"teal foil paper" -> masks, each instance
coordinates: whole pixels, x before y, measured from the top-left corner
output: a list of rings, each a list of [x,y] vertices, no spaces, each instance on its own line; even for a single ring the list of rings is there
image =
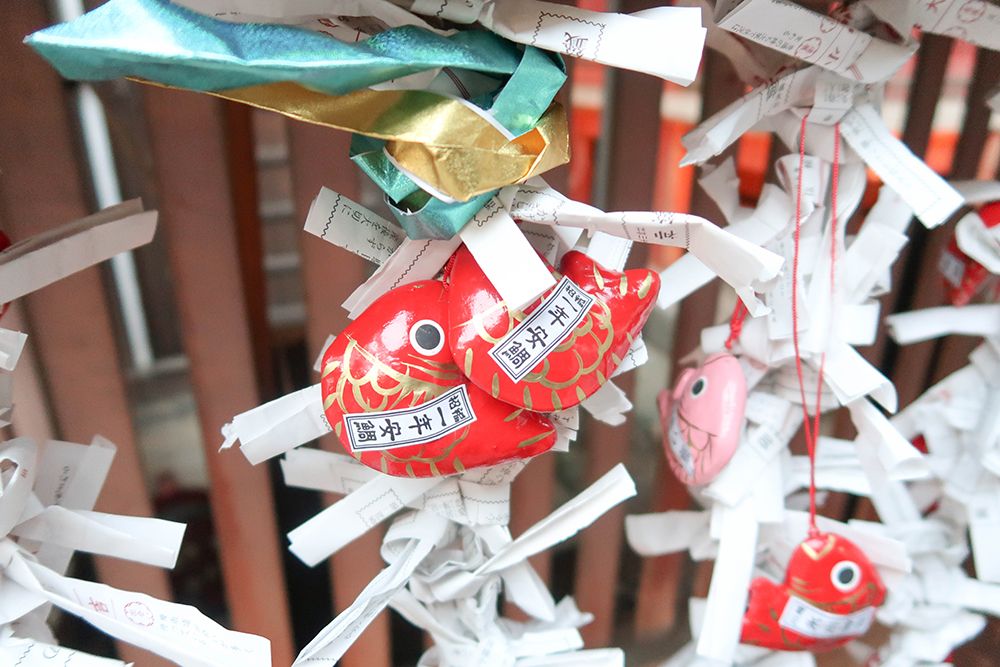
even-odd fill
[[[344,94],[417,72],[446,67],[458,74],[465,69],[501,78],[495,91],[470,100],[486,109],[514,136],[532,129],[566,80],[565,67],[559,55],[515,44],[485,30],[464,30],[446,37],[412,26],[394,28],[357,43],[345,43],[302,28],[276,24],[230,23],[199,14],[164,0],[112,0],[75,20],[36,32],[25,40],[68,79],[99,80],[130,76],[191,90],[211,92],[288,80],[327,94]],[[384,190],[398,220],[410,238],[450,238],[460,230],[495,193],[482,194],[468,201],[448,204],[425,193],[388,160],[379,141],[355,135],[350,156],[363,171]]]
[[[112,0],[69,23],[56,25],[32,34],[26,41],[68,79],[99,80],[130,76],[197,91],[214,91],[289,80],[324,93],[342,94],[422,71],[443,67],[454,67],[509,76],[521,62],[521,51],[515,44],[484,30],[461,31],[446,37],[412,26],[397,27],[351,45],[302,28],[275,24],[231,23],[208,17],[162,0]]]

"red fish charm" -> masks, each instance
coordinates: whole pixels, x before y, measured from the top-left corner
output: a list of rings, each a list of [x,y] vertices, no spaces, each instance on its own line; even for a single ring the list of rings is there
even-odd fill
[[[992,284],[992,298],[996,299],[996,294],[999,290],[997,280],[987,268],[961,250],[958,243],[957,232],[954,232],[939,261],[939,269],[942,274],[946,291],[950,302],[955,306],[963,306],[969,304],[980,292],[987,291]],[[1000,226],[1000,202],[991,202],[979,209],[978,214],[986,231]],[[959,224],[963,224],[967,221],[963,219]]]
[[[643,268],[621,272],[606,270],[582,252],[566,252],[560,263],[561,275],[571,283],[561,283],[521,311],[510,311],[465,246],[458,250],[449,277],[449,343],[455,360],[473,383],[493,397],[513,405],[540,412],[559,411],[576,405],[599,389],[617,369],[647,319],[658,296],[659,274]],[[544,358],[534,362],[538,350],[550,350]]]
[[[325,414],[345,448],[362,463],[389,475],[419,477],[453,474],[471,468],[537,455],[551,448],[556,438],[554,425],[545,416],[515,408],[493,398],[469,382],[455,363],[446,339],[448,307],[446,286],[442,281],[430,280],[404,285],[381,296],[339,335],[324,353],[321,383]]]
[[[842,536],[831,534],[819,534],[803,541],[791,555],[783,584],[778,584],[759,576],[752,583],[742,628],[741,642],[771,649],[791,651],[806,650],[817,652],[833,649],[865,634],[873,621],[875,610],[885,600],[886,590],[876,569],[857,545]]]

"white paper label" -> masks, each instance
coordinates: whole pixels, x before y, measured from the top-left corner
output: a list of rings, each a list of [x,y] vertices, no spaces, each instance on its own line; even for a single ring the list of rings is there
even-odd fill
[[[346,197],[327,188],[322,188],[310,207],[304,227],[305,231],[356,254],[363,258],[380,265],[385,262],[400,245],[405,237],[403,231],[396,225]]]
[[[833,614],[813,606],[801,599],[790,595],[779,620],[780,626],[802,635],[818,639],[825,639],[861,635],[867,632],[874,618],[875,607],[868,607],[850,614]]]
[[[844,116],[841,127],[844,139],[878,175],[889,187],[896,191],[926,227],[931,228],[942,224],[964,203],[961,195],[889,132],[878,112],[870,105],[866,104],[855,108]]]
[[[541,33],[562,33],[558,40],[565,54],[590,60],[597,60],[602,40],[607,26],[601,22],[572,17],[563,12],[557,13],[541,11],[531,38],[531,45],[537,45]]]
[[[433,400],[422,405],[404,409],[358,414],[346,414],[343,418],[353,452],[387,449],[424,444],[438,439],[476,421],[465,385],[459,385]]]
[[[670,422],[668,440],[672,451],[675,455],[675,459],[681,466],[687,475],[693,475],[694,471],[694,464],[690,449],[687,445],[679,426],[679,420],[676,408]]]
[[[506,336],[489,350],[489,354],[513,382],[518,382],[557,347],[572,332],[588,313],[595,300],[567,277],[563,277],[550,295],[527,317]]]
[[[962,279],[965,269],[965,264],[951,252],[946,249],[941,255],[938,267],[946,281],[956,288],[961,286]]]

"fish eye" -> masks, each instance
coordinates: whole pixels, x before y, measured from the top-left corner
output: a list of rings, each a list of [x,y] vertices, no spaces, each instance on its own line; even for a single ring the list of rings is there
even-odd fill
[[[836,589],[842,592],[848,592],[854,589],[858,584],[860,580],[860,568],[854,561],[842,561],[835,564],[831,571],[831,582]]]
[[[443,347],[445,338],[442,327],[436,321],[424,319],[417,322],[412,325],[409,332],[409,339],[412,347],[420,353],[426,356],[431,356],[439,352]]]
[[[693,397],[697,397],[703,394],[707,387],[708,383],[707,377],[703,376],[699,376],[692,384],[690,388],[690,395]]]

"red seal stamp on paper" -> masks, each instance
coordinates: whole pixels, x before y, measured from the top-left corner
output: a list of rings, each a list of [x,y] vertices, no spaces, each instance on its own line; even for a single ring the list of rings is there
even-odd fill
[[[985,13],[986,9],[986,3],[982,0],[969,0],[959,8],[957,15],[959,20],[966,23],[978,21]]]
[[[136,601],[125,604],[124,612],[127,619],[134,624],[139,626],[148,627],[153,625],[155,618],[151,609],[144,603]]]
[[[799,44],[794,53],[795,57],[802,59],[808,59],[816,55],[822,44],[821,38],[813,36],[805,40]]]

